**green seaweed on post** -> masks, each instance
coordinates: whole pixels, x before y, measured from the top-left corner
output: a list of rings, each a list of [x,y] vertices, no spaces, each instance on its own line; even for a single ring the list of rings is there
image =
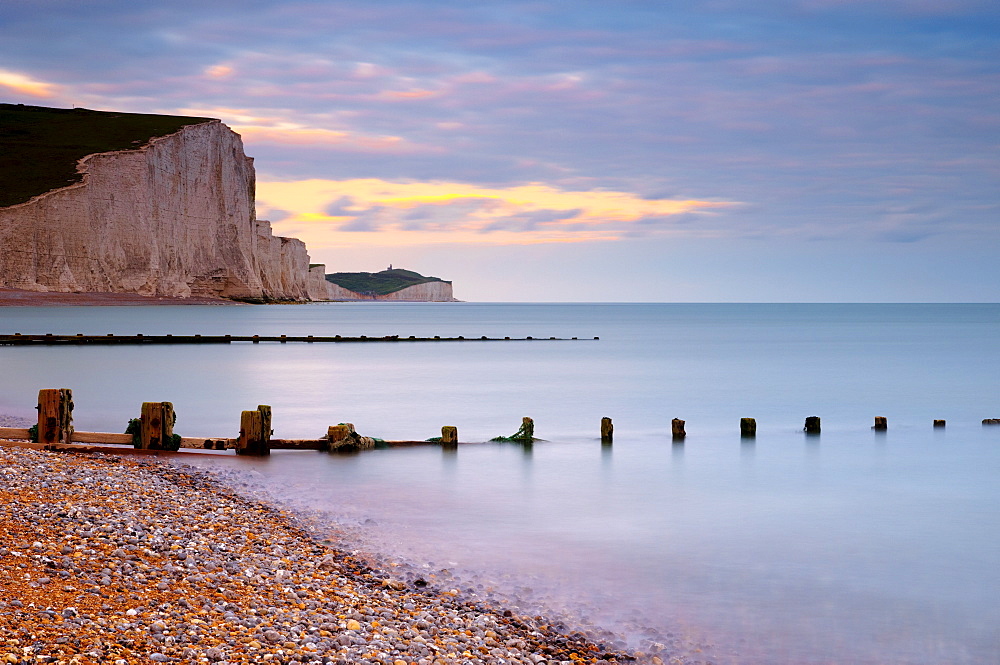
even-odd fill
[[[533,435],[533,420],[530,418],[524,418],[521,426],[518,431],[510,436],[499,436],[489,440],[493,442],[509,442],[530,443],[538,440]]]
[[[141,418],[133,418],[128,421],[127,427],[124,433],[132,435],[132,443],[134,447],[139,448],[141,445]]]

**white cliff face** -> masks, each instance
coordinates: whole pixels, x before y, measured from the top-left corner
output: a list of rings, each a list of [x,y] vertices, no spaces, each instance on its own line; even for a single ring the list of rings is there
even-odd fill
[[[83,181],[0,210],[0,287],[38,291],[132,293],[151,296],[212,297],[254,300],[356,300],[453,301],[451,284],[440,282],[414,286],[386,296],[365,297],[325,280],[325,265],[312,267],[303,241],[273,235],[270,222],[254,218],[255,176],[252,158],[245,157],[241,137],[217,120],[186,126],[172,135],[153,139],[140,149],[93,154],[80,160],[77,170],[84,174]]]
[[[377,300],[396,301],[419,301],[442,302],[457,302],[453,296],[452,284],[447,282],[428,282],[404,288],[396,292],[376,297]]]
[[[308,294],[310,300],[332,300],[336,301],[351,300],[358,300],[360,296],[337,285],[327,281],[325,277],[326,265],[319,264],[309,269]]]
[[[82,159],[77,169],[84,173],[84,182],[38,196],[27,203],[0,209],[0,275],[0,286],[40,291],[92,291],[187,297],[192,295],[256,299],[306,299],[309,258],[301,241],[272,236],[269,223],[256,221],[254,209],[255,177],[252,160],[244,155],[241,138],[219,121],[187,126],[171,135],[154,139],[140,149],[96,154]]]
[[[310,288],[310,299],[315,300],[350,301],[357,301],[361,300],[372,301],[433,302],[459,302],[453,296],[452,284],[448,282],[431,282],[407,287],[396,292],[385,295],[362,295],[325,280],[325,266],[320,265],[311,269],[310,274],[322,278],[325,287],[320,284]]]
[[[286,300],[312,300],[309,293],[310,275],[310,260],[305,244],[301,240],[273,235],[269,221],[259,220],[257,224],[257,248],[255,257],[264,292],[268,297]]]

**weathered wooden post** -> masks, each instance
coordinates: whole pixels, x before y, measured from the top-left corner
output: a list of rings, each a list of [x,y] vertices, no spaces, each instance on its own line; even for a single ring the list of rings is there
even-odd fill
[[[600,429],[602,443],[611,443],[613,440],[613,423],[611,417],[602,417]]]
[[[328,445],[328,450],[336,450],[338,447],[338,442],[342,442],[348,438],[353,430],[353,426],[345,423],[340,424],[328,427],[327,437]]]
[[[270,406],[260,405],[256,411],[242,411],[241,416],[241,425],[236,449],[237,455],[244,455],[265,456],[270,454],[271,414]]]
[[[805,419],[804,431],[809,434],[819,434],[821,430],[821,419],[817,416],[810,416]]]
[[[940,419],[935,419],[933,422],[933,427],[936,428],[944,428],[946,425],[946,420]]]
[[[741,418],[740,425],[741,437],[746,438],[752,438],[756,436],[756,422],[754,418]]]
[[[685,426],[685,421],[680,419],[674,418],[671,422],[672,439],[677,440],[683,439],[686,437]]]
[[[874,424],[872,429],[878,431],[887,431],[887,417],[874,417]]]
[[[529,442],[533,442],[534,438],[534,426],[533,419],[529,417],[522,417],[522,426],[520,432],[520,439]]]
[[[441,444],[444,446],[457,446],[458,442],[458,434],[457,427],[453,426],[443,426],[441,429]]]
[[[362,436],[357,433],[352,423],[341,423],[337,425],[328,427],[327,436],[329,452],[366,450],[374,448],[376,444],[376,440],[371,437]]]
[[[153,450],[172,450],[173,436],[174,413],[172,403],[168,402],[144,402],[141,407],[140,424],[140,436],[137,448]]]
[[[272,421],[272,410],[270,405],[258,405],[258,410],[261,414],[262,431],[265,439],[269,442],[273,434]]]
[[[263,433],[260,410],[256,410],[250,411],[246,410],[241,412],[241,417],[239,434],[236,449],[237,455],[251,455],[258,454]]]
[[[72,412],[73,408],[72,393],[71,389],[41,389],[38,396],[38,442],[50,444],[55,443],[71,443],[73,431],[72,420]]]

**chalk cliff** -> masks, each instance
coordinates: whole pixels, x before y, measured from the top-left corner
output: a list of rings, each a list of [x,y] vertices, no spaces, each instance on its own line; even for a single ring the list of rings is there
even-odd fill
[[[376,296],[375,300],[396,301],[422,301],[445,302],[457,302],[453,295],[452,283],[448,282],[430,282],[407,287],[401,290],[389,294]]]
[[[78,169],[83,175],[82,182],[45,193],[21,204],[0,209],[0,286],[40,291],[90,291],[188,297],[193,295],[256,300],[299,300],[308,298],[309,259],[302,241],[272,235],[269,223],[255,220],[254,203],[255,177],[252,159],[244,155],[241,138],[218,120],[186,126],[174,134],[153,139],[138,149],[93,154],[79,161]]]
[[[252,159],[244,154],[241,137],[216,119],[130,115],[150,126],[160,126],[164,117],[171,122],[161,134],[147,141],[120,141],[114,146],[135,144],[137,148],[93,153],[77,161],[78,181],[6,207],[0,207],[0,288],[45,292],[125,293],[152,296],[224,298],[253,301],[356,300],[453,301],[450,282],[418,284],[387,295],[361,295],[327,280],[323,265],[312,265],[303,241],[274,235],[269,221],[255,219],[255,173]],[[32,138],[8,153],[4,175],[25,175],[24,165],[34,163],[24,147],[51,149],[44,141],[57,133],[36,119]],[[0,106],[22,118],[40,113],[53,113],[51,122],[82,119],[95,123],[113,121],[120,116],[103,112]],[[25,200],[36,189],[9,200]],[[67,181],[63,172],[55,183]],[[97,134],[79,128],[87,137]]]

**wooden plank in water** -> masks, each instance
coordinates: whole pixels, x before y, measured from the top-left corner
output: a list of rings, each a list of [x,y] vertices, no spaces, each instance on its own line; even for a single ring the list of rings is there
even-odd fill
[[[273,450],[322,450],[328,445],[328,441],[324,439],[270,439],[270,448]]]
[[[71,438],[72,442],[77,443],[107,444],[133,445],[133,438],[131,434],[100,433],[75,431]]]
[[[223,450],[235,447],[235,439],[220,437],[182,437],[180,447],[192,449],[206,449]]]

